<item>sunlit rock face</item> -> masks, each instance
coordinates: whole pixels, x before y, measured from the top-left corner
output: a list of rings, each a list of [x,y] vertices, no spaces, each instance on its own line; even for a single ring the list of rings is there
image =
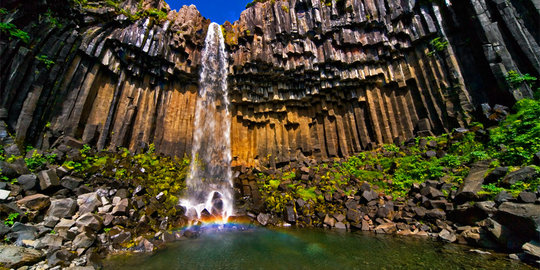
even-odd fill
[[[437,134],[468,123],[470,114],[482,103],[511,105],[516,99],[532,95],[526,84],[511,90],[504,77],[509,70],[536,75],[540,73],[540,53],[537,22],[539,18],[533,1],[509,1],[497,4],[492,0],[447,1],[450,6],[410,0],[346,0],[342,1],[292,0],[260,3],[244,11],[238,21],[222,26],[229,56],[228,90],[230,101],[232,165],[281,165],[290,161],[312,159],[322,160],[347,156],[383,143],[405,140],[415,134]],[[166,155],[191,156],[194,138],[194,127],[202,52],[210,21],[201,16],[194,5],[172,12],[162,0],[142,1],[130,0],[113,7],[91,0],[87,5],[70,7],[57,1],[49,1],[48,6],[37,5],[34,9],[20,9],[12,21],[28,32],[31,38],[28,44],[15,39],[0,41],[0,104],[7,112],[7,123],[19,141],[47,148],[61,135],[74,136],[101,149],[123,147],[138,152],[153,142],[157,151]],[[59,25],[38,22],[37,10],[49,7],[59,11],[72,22]],[[138,11],[150,9],[165,15],[134,16]],[[44,54],[55,63],[48,67],[35,58]],[[5,2],[9,9],[16,7],[16,0]]]

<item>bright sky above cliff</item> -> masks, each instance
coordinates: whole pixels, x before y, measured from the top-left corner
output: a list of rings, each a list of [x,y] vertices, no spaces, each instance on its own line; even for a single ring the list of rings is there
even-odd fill
[[[240,13],[244,10],[246,5],[252,1],[248,0],[230,0],[224,1],[210,0],[165,0],[169,5],[171,9],[178,10],[184,5],[189,5],[194,4],[200,12],[204,17],[209,19],[213,22],[221,24],[228,20],[232,23],[240,18]]]

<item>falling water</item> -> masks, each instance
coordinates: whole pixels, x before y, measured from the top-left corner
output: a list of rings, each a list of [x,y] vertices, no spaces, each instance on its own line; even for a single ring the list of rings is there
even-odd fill
[[[187,192],[181,204],[186,207],[188,217],[201,220],[211,219],[225,223],[233,211],[231,158],[230,135],[231,121],[230,123],[229,102],[227,92],[227,71],[228,67],[224,41],[220,26],[213,22],[209,27],[202,55],[202,68],[200,74],[200,83],[199,94],[196,106],[192,152],[192,160],[189,175],[187,179]]]

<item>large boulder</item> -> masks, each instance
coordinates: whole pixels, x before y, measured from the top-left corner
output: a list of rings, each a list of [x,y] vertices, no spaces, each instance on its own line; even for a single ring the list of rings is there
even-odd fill
[[[508,202],[504,202],[499,207],[497,212],[494,217],[496,221],[512,230],[517,234],[527,238],[528,239],[540,239],[540,205],[534,204],[523,204]]]
[[[40,261],[43,257],[43,253],[37,250],[33,249],[14,246],[5,245],[0,247],[0,266],[7,268],[18,268],[25,265],[30,265]]]
[[[37,176],[33,174],[24,174],[26,175],[22,175],[17,178],[17,182],[25,191],[34,189],[36,187],[37,181]]]
[[[484,182],[484,177],[488,170],[489,166],[489,162],[485,161],[474,163],[469,173],[460,187],[456,193],[455,202],[460,203],[477,200],[479,199],[478,192],[482,190],[482,185]]]
[[[527,166],[520,169],[516,171],[509,173],[506,177],[505,176],[501,182],[504,186],[509,187],[514,184],[520,181],[525,182],[532,179],[538,175],[538,174],[535,168],[531,166]]]

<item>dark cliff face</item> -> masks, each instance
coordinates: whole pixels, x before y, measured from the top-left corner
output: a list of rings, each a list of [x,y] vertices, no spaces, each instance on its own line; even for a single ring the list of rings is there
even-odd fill
[[[533,74],[540,74],[538,26],[539,10],[534,1],[505,1],[483,0],[453,1],[451,6],[411,0],[348,0],[325,3],[318,0],[260,2],[243,12],[238,22],[223,25],[231,60],[229,87],[233,108],[232,141],[234,164],[282,163],[307,157],[322,159],[348,156],[376,145],[405,139],[417,134],[441,133],[466,124],[475,108],[485,102],[511,105],[515,99],[532,95],[526,85],[511,90],[504,79],[509,70]],[[164,2],[130,0],[112,6],[102,2],[54,5],[54,13],[68,19],[61,25],[52,23],[42,13],[47,10],[45,3],[33,10],[20,9],[15,21],[31,34],[29,44],[3,36],[0,45],[1,83],[1,101],[8,114],[7,122],[19,140],[47,148],[60,135],[74,136],[102,148],[123,146],[135,151],[152,142],[158,151],[167,154],[183,155],[190,152],[200,55],[209,22],[193,6],[172,12]],[[56,63],[49,68],[35,57],[45,55]],[[9,9],[16,7],[16,2],[6,2]]]

